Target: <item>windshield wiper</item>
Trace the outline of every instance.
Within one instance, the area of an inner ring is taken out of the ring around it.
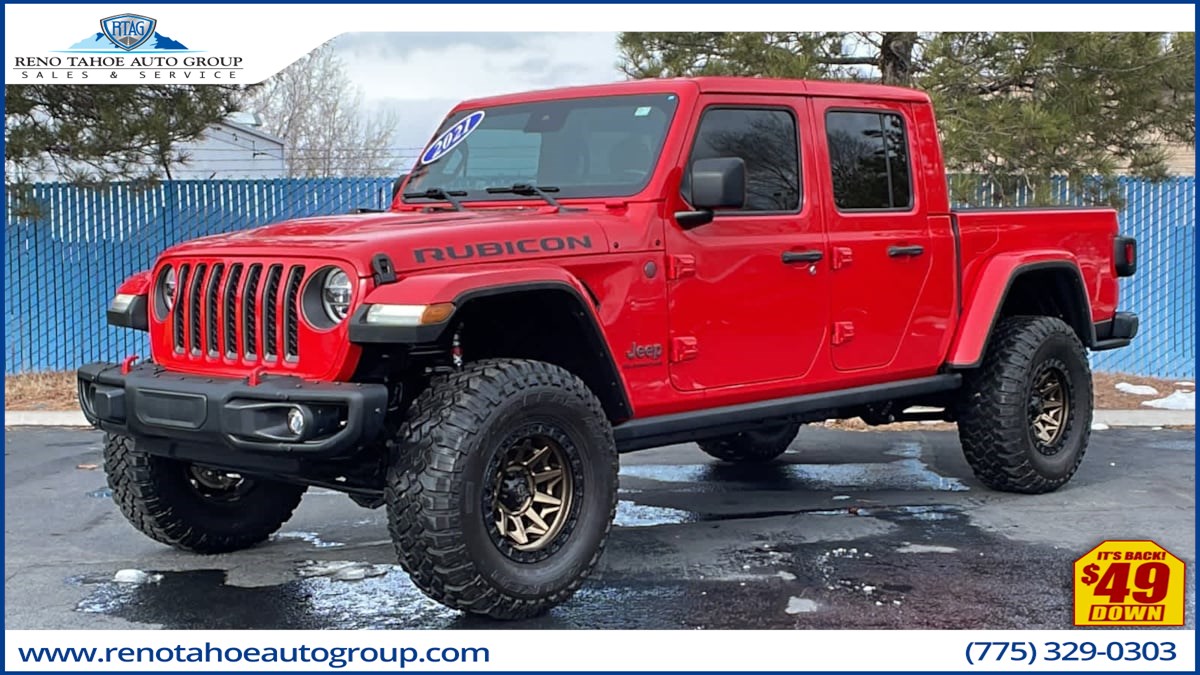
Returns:
[[[448,191],[441,188],[431,188],[422,192],[404,193],[403,195],[404,199],[421,198],[440,200],[450,203],[454,210],[461,211],[465,210],[461,203],[457,198],[469,194],[465,191]]]
[[[552,192],[559,192],[560,188],[552,186],[537,186],[530,184],[517,183],[510,186],[489,187],[484,190],[490,194],[514,194],[522,196],[535,196],[539,197],[545,201],[551,206],[557,208],[561,208],[560,203],[548,194]]]

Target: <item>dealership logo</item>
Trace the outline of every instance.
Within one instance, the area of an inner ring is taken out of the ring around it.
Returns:
[[[98,53],[126,52],[149,53],[165,51],[190,51],[185,45],[158,32],[158,23],[156,19],[146,16],[130,13],[125,13],[100,19],[100,32],[91,35],[70,46],[66,51]]]
[[[144,44],[154,35],[154,30],[157,22],[154,18],[133,14],[122,14],[102,19],[100,22],[102,33],[118,47],[127,51],[131,51]]]
[[[221,84],[239,80],[244,69],[242,56],[206,55],[203,50],[195,50],[159,32],[160,23],[152,17],[131,13],[124,13],[99,19],[100,30],[65,49],[57,50],[48,55],[10,56],[17,81],[43,81],[67,84],[104,82],[115,84],[150,83],[173,83]]]

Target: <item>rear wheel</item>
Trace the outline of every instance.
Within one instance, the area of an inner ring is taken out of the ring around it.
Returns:
[[[436,376],[414,402],[393,443],[393,463],[387,478],[386,498],[391,533],[401,565],[424,593],[450,607],[503,620],[535,616],[571,597],[598,560],[611,527],[617,501],[617,457],[611,427],[598,400],[578,378],[562,368],[538,361],[498,359],[470,363],[454,373]]]
[[[742,463],[759,463],[771,461],[786,451],[798,434],[801,424],[792,422],[767,426],[697,443],[703,451],[713,457],[727,462]]]
[[[997,325],[980,368],[966,375],[957,414],[959,434],[966,459],[979,479],[996,490],[1026,493],[1048,493],[1062,486],[1074,475],[1085,453],[1090,435],[1093,410],[1091,373],[1084,347],[1071,327],[1058,318],[1023,316],[1002,319]]]
[[[110,434],[105,437],[104,464],[113,499],[126,518],[142,533],[162,543],[197,553],[221,553],[243,549],[265,540],[288,520],[301,500],[306,487],[260,479],[153,455],[138,450],[132,438]]]

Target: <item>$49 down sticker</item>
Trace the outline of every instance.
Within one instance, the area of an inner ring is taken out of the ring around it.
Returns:
[[[1111,540],[1102,543],[1074,562],[1074,623],[1078,626],[1182,626],[1184,622],[1185,563],[1151,540]]]

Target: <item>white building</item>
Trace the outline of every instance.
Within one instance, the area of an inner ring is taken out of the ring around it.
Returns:
[[[188,158],[186,162],[173,165],[170,169],[171,178],[178,180],[241,179],[278,178],[286,176],[284,141],[262,130],[260,118],[250,113],[235,113],[222,121],[211,125],[203,135],[192,141],[177,145],[175,149]]]
[[[284,141],[262,130],[259,117],[251,113],[234,113],[225,119],[213,124],[199,137],[189,142],[174,144],[173,151],[186,157],[186,161],[173,163],[169,168],[170,179],[179,180],[257,179],[286,177]],[[60,183],[69,179],[48,161],[41,171],[32,171],[25,179],[31,182]],[[80,167],[85,173],[89,167]],[[160,172],[162,179],[168,177]]]

